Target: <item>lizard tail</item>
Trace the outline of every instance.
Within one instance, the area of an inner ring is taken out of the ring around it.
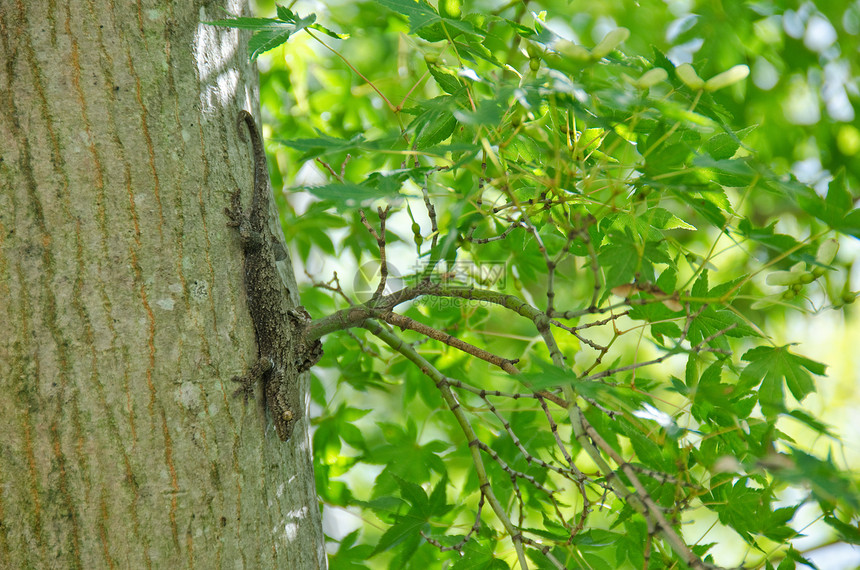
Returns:
[[[247,126],[253,148],[254,164],[254,191],[252,199],[252,207],[250,215],[251,227],[256,231],[261,231],[264,226],[269,215],[269,182],[267,162],[261,136],[258,130],[252,114],[245,110],[240,110],[237,119],[237,126],[240,138],[246,140],[244,132],[243,123]]]
[[[243,123],[246,124],[249,131],[255,159],[255,167],[258,169],[262,168],[262,173],[267,174],[267,169],[265,155],[261,137],[253,117],[247,110],[241,110],[238,115],[237,120],[237,126],[241,140],[246,140],[242,126]]]

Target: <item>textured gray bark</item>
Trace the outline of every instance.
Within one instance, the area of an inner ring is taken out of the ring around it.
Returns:
[[[235,187],[251,197],[253,166],[249,145],[238,138],[235,121],[239,109],[257,110],[256,77],[238,33],[199,23],[223,17],[225,3],[175,0],[147,2],[0,0],[0,323],[0,532],[0,568],[193,567],[316,568],[325,566],[322,531],[315,491],[306,419],[298,425],[289,443],[280,442],[258,399],[249,405],[231,396],[236,386],[229,380],[256,360],[256,344],[244,292],[241,244],[223,212]],[[294,280],[288,261],[283,275]]]

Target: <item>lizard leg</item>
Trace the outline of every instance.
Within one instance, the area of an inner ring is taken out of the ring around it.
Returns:
[[[241,393],[244,397],[245,404],[253,394],[254,385],[266,374],[273,368],[273,363],[271,359],[263,357],[259,359],[249,371],[244,376],[235,376],[230,380],[242,384],[239,388],[234,391],[233,397],[237,396]]]
[[[261,232],[253,230],[249,217],[245,213],[241,204],[240,191],[238,189],[232,194],[231,205],[224,210],[228,218],[227,226],[237,228],[243,247],[248,251],[255,251],[260,249],[263,245],[265,237]]]
[[[247,245],[253,241],[250,229],[250,226],[247,215],[244,213],[241,202],[240,191],[236,190],[232,194],[230,207],[226,207],[224,211],[228,218],[227,226],[237,228],[243,244]]]
[[[246,217],[243,211],[241,203],[239,190],[237,190],[232,193],[231,200],[231,207],[225,207],[225,213],[229,219],[227,225],[233,227],[241,227],[242,224]]]

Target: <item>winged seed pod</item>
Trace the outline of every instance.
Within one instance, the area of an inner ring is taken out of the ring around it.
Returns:
[[[704,87],[705,83],[697,74],[694,68],[689,64],[685,63],[676,68],[676,73],[683,83],[693,90],[698,90]]]
[[[651,87],[667,79],[668,75],[667,71],[662,68],[658,67],[649,70],[642,75],[639,79],[634,82],[634,84],[637,88],[646,89]]]
[[[740,81],[746,78],[750,72],[748,65],[737,65],[724,72],[715,75],[705,82],[704,87],[706,91],[712,92]]]
[[[824,265],[830,265],[834,260],[839,248],[839,244],[837,240],[833,238],[823,241],[817,252],[817,261]]]
[[[591,57],[591,53],[584,47],[576,44],[567,40],[560,40],[554,46],[555,50],[562,55],[577,61],[586,61]]]
[[[597,59],[601,59],[610,53],[630,36],[630,32],[627,28],[619,27],[609,32],[591,51],[592,58]]]
[[[800,274],[796,272],[788,271],[775,271],[767,275],[766,282],[768,285],[779,286],[788,286],[793,284],[798,281]]]

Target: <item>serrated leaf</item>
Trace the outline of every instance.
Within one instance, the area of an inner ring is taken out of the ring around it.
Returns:
[[[783,260],[776,267],[787,268],[799,262],[815,263],[815,251],[809,246],[803,246],[793,237],[788,235],[775,233],[776,221],[764,228],[754,227],[749,219],[745,218],[738,223],[738,231],[745,237],[756,241],[772,253],[773,257],[780,256],[792,249],[792,253],[782,258]]]
[[[735,132],[730,132],[720,133],[708,139],[705,145],[705,150],[713,159],[718,160],[728,159],[732,158],[740,147],[742,140],[751,132],[755,130],[756,126],[751,126]]]
[[[248,42],[248,46],[251,60],[256,59],[259,55],[286,43],[294,31],[291,25],[289,28],[278,28],[259,31],[252,36]]]
[[[580,380],[574,371],[557,367],[550,363],[539,360],[536,362],[542,371],[536,372],[525,372],[517,375],[516,379],[532,389],[543,389],[569,385],[581,396],[591,398],[602,398],[608,395],[620,395],[619,390],[615,387],[588,380]]]
[[[789,411],[787,415],[791,416],[823,435],[825,435],[836,438],[836,436],[830,429],[828,425],[813,416],[805,411],[803,410],[798,409]]]
[[[809,486],[818,500],[823,503],[830,504],[843,503],[854,509],[860,508],[860,496],[855,482],[838,468],[829,456],[825,461],[796,448],[791,447],[789,456],[790,462],[783,466],[781,461],[779,468],[774,469],[774,473],[782,480],[791,484]]]
[[[452,506],[446,503],[446,495],[448,480],[447,474],[446,472],[434,488],[429,498],[428,505],[428,511],[431,516],[442,516],[450,510]]]
[[[452,135],[457,124],[457,121],[452,113],[448,112],[444,112],[434,115],[428,116],[426,121],[417,133],[414,142],[415,149],[423,149],[442,142],[447,139]]]
[[[709,345],[729,353],[730,349],[727,337],[733,337],[738,338],[746,336],[758,336],[757,332],[751,328],[736,314],[728,310],[717,310],[709,306],[694,319],[689,328],[688,336],[691,344],[697,345],[707,338],[712,338],[708,341]]]
[[[813,189],[797,184],[783,183],[784,186],[791,188],[799,204],[804,210],[827,224],[832,228],[845,234],[860,238],[860,210],[853,209],[853,199],[847,187],[847,181],[844,169],[830,182],[826,198],[821,198]]]
[[[825,516],[824,521],[838,532],[842,540],[851,544],[860,544],[860,529],[856,526],[842,522],[837,518],[833,516]]]
[[[285,9],[278,12],[285,17],[279,19],[267,18],[254,18],[242,17],[218,20],[204,23],[218,26],[252,30],[255,32],[248,42],[251,59],[256,59],[259,55],[284,43],[295,33],[314,24],[316,17],[315,13],[303,18],[298,18],[291,12]]]
[[[502,119],[503,111],[495,101],[486,101],[481,103],[475,111],[459,110],[454,111],[453,116],[460,122],[464,124],[475,125],[498,126]]]
[[[371,556],[390,549],[396,546],[405,540],[417,535],[426,522],[423,518],[415,516],[411,514],[397,517],[398,521],[386,530],[382,536],[371,554]]]
[[[682,229],[694,231],[698,228],[682,220],[664,208],[654,208],[648,210],[648,218],[650,223],[655,227],[661,229]]]
[[[414,33],[424,27],[442,20],[436,11],[426,2],[422,0],[417,1],[413,0],[376,0],[377,3],[391,10],[404,15],[408,18],[410,26],[410,33]]]
[[[797,401],[801,402],[807,395],[815,390],[815,385],[809,373],[820,375],[825,374],[826,366],[810,359],[791,353],[787,345],[779,347],[762,346],[751,349],[743,355],[742,360],[749,362],[741,374],[740,379],[742,387],[748,390],[761,383],[759,390],[759,399],[764,411],[770,414],[784,410],[784,401],[783,380]]]
[[[241,29],[258,30],[266,29],[279,22],[277,19],[267,18],[235,17],[237,18],[231,18],[202,22],[209,25]]]
[[[332,183],[325,185],[305,188],[306,190],[322,199],[331,200],[345,208],[352,202],[359,204],[369,201],[385,197],[385,194],[378,189],[369,187],[361,184],[349,183]]]
[[[303,152],[302,160],[307,160],[328,154],[342,152],[350,152],[358,150],[375,150],[379,145],[375,143],[370,143],[366,141],[363,135],[359,134],[348,140],[329,136],[321,133],[318,138],[308,138],[279,141],[285,145]]]
[[[493,549],[482,543],[475,540],[469,540],[463,546],[461,551],[462,555],[451,567],[452,570],[489,570],[497,568],[508,568],[508,566],[494,556]],[[497,566],[501,562],[503,566]]]
[[[598,260],[604,271],[605,279],[605,287],[610,290],[619,285],[632,282],[640,262],[640,255],[631,235],[627,233],[614,232],[612,241],[603,246],[598,253]]]
[[[723,186],[732,187],[745,187],[751,184],[759,175],[750,165],[748,159],[728,159],[718,160],[706,155],[694,157],[692,164],[699,168],[706,169],[713,173],[715,180]]]
[[[421,486],[405,480],[395,475],[394,478],[400,488],[401,497],[405,500],[412,506],[411,510],[413,514],[424,516],[429,516],[429,499],[426,493]]]
[[[464,85],[461,82],[457,73],[452,70],[435,65],[428,64],[428,69],[442,90],[454,96],[464,89]]]

